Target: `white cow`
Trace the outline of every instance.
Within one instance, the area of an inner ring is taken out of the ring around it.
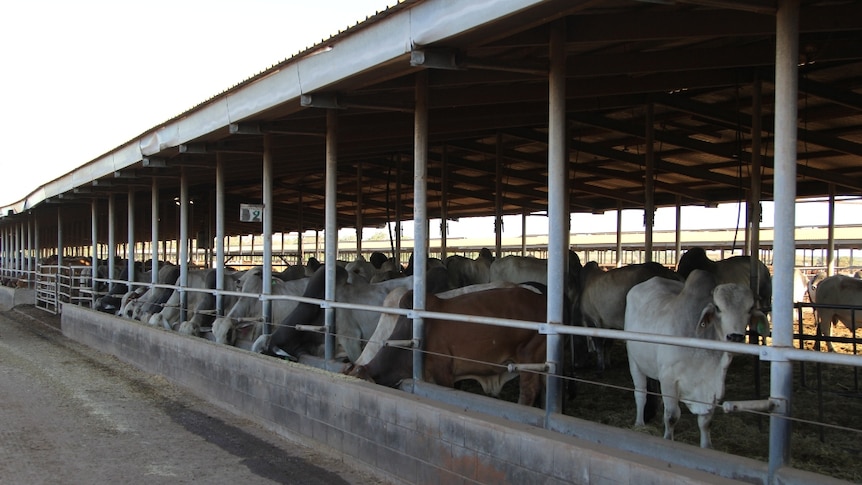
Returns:
[[[472,259],[459,255],[454,255],[447,257],[444,263],[449,273],[450,283],[450,287],[454,288],[490,282],[490,266],[494,259],[492,253],[486,248],[481,248],[479,255],[476,259]]]
[[[734,256],[722,260],[714,261],[709,258],[702,247],[693,247],[685,252],[681,257],[676,271],[685,278],[693,269],[700,269],[710,271],[716,276],[718,284],[729,283],[739,283],[751,288],[751,258],[747,256]],[[757,295],[759,307],[762,311],[767,312],[771,311],[772,293],[772,284],[770,271],[763,262],[758,261],[758,270]]]
[[[296,324],[321,324],[324,312],[318,304],[302,303],[283,319],[277,321],[278,325],[267,341],[254,346],[269,355],[282,355],[279,349],[296,358],[303,353],[314,353],[319,351],[320,343],[319,335],[309,335],[315,332],[303,332],[295,329]],[[359,357],[366,342],[374,332],[381,312],[373,311],[337,308],[335,313],[337,340],[351,362]],[[377,283],[363,283],[353,284],[347,282],[348,275],[346,270],[337,266],[336,270],[335,301],[342,303],[347,303],[380,306],[391,291],[399,287],[412,288],[413,278],[397,278]],[[321,269],[312,277],[303,296],[322,300],[325,296],[325,272]]]
[[[840,322],[854,334],[858,325],[862,323],[862,309],[854,311],[844,308],[825,308],[820,305],[825,305],[837,307],[844,306],[862,306],[862,280],[846,275],[834,275],[824,279],[817,285],[816,294],[816,313],[819,333],[826,337],[831,337],[833,325]],[[827,340],[826,344],[828,351],[835,352],[832,342]]]
[[[212,324],[212,332],[214,340],[219,343],[247,348],[261,335],[263,324],[262,317],[263,305],[259,298],[263,291],[263,282],[262,278],[263,268],[258,266],[247,270],[240,279],[240,292],[249,294],[249,297],[238,297],[232,306],[225,305],[226,315],[215,319]],[[272,277],[271,295],[289,295],[298,296],[302,295],[309,281],[308,277],[286,281]],[[272,322],[279,322],[294,310],[298,303],[296,300],[278,299],[272,301]],[[243,332],[246,328],[250,331]]]
[[[627,294],[625,331],[723,341],[742,342],[751,318],[765,318],[764,314],[755,309],[753,296],[748,286],[735,283],[716,285],[714,277],[705,270],[693,270],[684,283],[665,278],[656,277],[634,286]],[[633,341],[627,341],[627,346],[630,370],[634,386],[637,409],[636,426],[643,426],[645,421],[644,411],[648,378],[659,380],[664,406],[664,438],[673,440],[674,426],[681,414],[679,401],[684,402],[690,411],[697,415],[700,432],[700,447],[712,448],[709,429],[715,406],[724,396],[726,371],[733,357],[730,353],[718,351]]]
[[[151,287],[151,288],[139,287],[124,296],[118,315],[145,323],[149,321],[151,315],[162,311],[165,304],[174,292],[173,288]],[[158,268],[157,284],[164,285],[174,285],[179,275],[180,267],[172,264],[163,262]]]
[[[581,322],[575,322],[587,327],[622,330],[624,325],[626,302],[626,295],[632,287],[655,276],[681,281],[682,277],[672,270],[656,262],[629,265],[604,271],[592,260],[584,266],[581,273],[581,292],[579,303]],[[609,353],[612,340],[601,338],[594,339],[598,373],[602,373],[610,362]]]
[[[159,326],[169,330],[173,329],[180,323],[181,309],[181,298],[183,291],[173,291],[161,310],[150,315],[148,323],[154,326]],[[216,270],[211,268],[199,270],[188,270],[186,288],[197,289],[215,289],[215,282]],[[215,296],[208,292],[186,291],[186,309],[194,313],[200,305],[202,309],[208,306],[211,310],[215,305]],[[181,282],[179,278],[170,284],[179,286]]]

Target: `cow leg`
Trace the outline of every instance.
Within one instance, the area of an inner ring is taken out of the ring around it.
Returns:
[[[710,433],[710,428],[711,422],[713,415],[713,410],[705,414],[698,414],[698,424],[700,431],[700,447],[705,448],[712,448],[711,438]]]
[[[675,382],[664,380],[661,381],[662,397],[664,408],[664,424],[665,428],[664,439],[674,440],[674,429],[676,424],[679,420],[681,415],[681,409],[679,403],[678,389]]]
[[[630,360],[630,371],[634,386],[634,394],[636,405],[636,417],[635,426],[645,426],[644,415],[644,410],[646,403],[647,397],[646,393],[647,389],[647,376],[643,374],[634,362]]]
[[[833,315],[830,319],[820,319],[819,330],[821,335],[826,338],[826,347],[829,352],[835,352],[834,347],[831,341],[832,331],[833,326],[836,322],[837,318]]]

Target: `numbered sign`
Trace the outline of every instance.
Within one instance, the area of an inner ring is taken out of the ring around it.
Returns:
[[[263,212],[264,208],[263,205],[255,204],[240,204],[240,222],[262,222]]]

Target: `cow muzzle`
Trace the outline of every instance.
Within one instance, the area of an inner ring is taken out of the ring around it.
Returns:
[[[744,342],[744,335],[735,333],[736,334],[730,334],[727,336],[727,340],[731,342],[741,343]]]

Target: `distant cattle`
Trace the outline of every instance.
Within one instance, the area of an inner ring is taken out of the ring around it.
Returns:
[[[685,252],[681,257],[676,271],[685,278],[695,269],[707,270],[716,276],[718,284],[729,283],[737,283],[752,287],[751,279],[751,256],[734,256],[722,260],[714,261],[709,258],[702,247],[694,247]],[[759,309],[765,312],[771,311],[772,297],[772,282],[770,270],[758,259],[757,284],[756,296]]]
[[[459,255],[454,255],[447,257],[444,263],[449,273],[450,287],[455,288],[477,284],[486,283],[490,281],[490,267],[494,259],[490,251],[486,248],[482,248],[479,255],[476,259],[472,259]]]
[[[834,275],[823,279],[816,287],[815,310],[819,334],[829,338],[832,334],[832,326],[840,322],[854,334],[857,327],[862,321],[862,309],[854,310],[840,307],[862,307],[862,280],[846,275]],[[827,339],[826,346],[829,352],[834,352],[834,347],[831,341]]]
[[[445,268],[444,262],[438,258],[429,257],[426,261],[426,269],[430,271],[432,269],[437,267],[441,267]],[[406,276],[412,276],[414,273],[414,256],[415,255],[411,254],[408,260],[408,265],[404,268],[403,273]]]
[[[793,303],[803,303],[808,292],[809,288],[809,278],[798,268],[794,268],[793,275]]]
[[[580,324],[589,327],[620,330],[624,329],[626,303],[626,295],[632,287],[655,276],[679,281],[683,279],[678,273],[658,263],[653,262],[629,265],[604,271],[594,262],[588,262],[581,272],[581,295],[579,299],[581,320]],[[609,362],[608,350],[613,341],[606,339],[594,338],[598,372],[603,372]]]
[[[123,295],[130,291],[126,283],[115,282],[109,286],[106,294],[96,299],[94,309],[106,313],[117,314],[121,306]],[[151,280],[149,272],[144,272],[142,262],[135,262],[133,267],[134,271],[131,281],[136,282],[145,282]],[[128,266],[124,264],[116,279],[124,281],[129,281]]]
[[[175,290],[171,294],[161,311],[153,313],[149,318],[148,323],[154,326],[159,326],[172,331],[180,323],[181,309],[181,296],[185,293],[187,309],[193,312],[199,306],[213,309],[215,305],[215,296],[209,292],[205,292],[182,290]],[[202,270],[188,270],[186,288],[197,289],[214,289],[216,280],[216,269],[204,269]],[[179,278],[170,284],[179,286],[181,282]]]
[[[174,291],[174,288],[156,287],[140,287],[124,295],[119,315],[123,317],[143,322],[147,322],[152,314],[160,312]],[[180,267],[169,263],[162,263],[158,268],[157,285],[174,285],[179,275]]]
[[[225,306],[225,315],[214,319],[212,323],[212,337],[218,343],[250,349],[263,330],[263,304],[259,298],[263,291],[263,268],[258,266],[245,271],[238,280],[239,291],[250,296],[237,297],[233,304]],[[284,281],[277,278],[272,278],[271,289],[271,295],[301,296],[308,284],[310,278],[305,277],[288,281]],[[271,322],[279,322],[294,310],[298,304],[297,300],[281,299],[273,299],[271,306]]]
[[[816,302],[816,296],[818,288],[821,282],[827,278],[828,276],[827,272],[823,271],[820,271],[813,276],[810,280],[808,284],[808,292],[809,298],[811,302]]]
[[[296,358],[305,353],[314,354],[319,344],[319,336],[314,332],[306,332],[295,329],[296,325],[323,324],[324,311],[318,304],[300,303],[291,313],[281,320],[263,348],[263,352],[269,355],[280,355],[279,349]],[[365,343],[374,332],[380,313],[374,311],[337,308],[335,312],[337,341],[351,362],[358,358]],[[347,269],[336,266],[335,302],[380,306],[391,290],[403,286],[412,288],[413,278],[398,278],[377,283],[349,283]],[[319,269],[311,278],[303,296],[323,300],[325,296],[325,269]]]
[[[633,332],[721,341],[742,342],[750,320],[766,318],[754,305],[754,299],[749,286],[735,283],[717,284],[714,275],[702,270],[693,270],[684,282],[656,277],[634,286],[627,294],[624,330]],[[684,402],[691,412],[698,416],[701,447],[711,448],[710,427],[715,405],[724,397],[725,377],[733,355],[726,352],[628,340],[627,345],[630,371],[634,385],[637,415],[635,425],[644,426],[648,379],[657,379],[660,384],[664,409],[664,438],[673,440],[674,428],[681,415],[679,401]]]
[[[542,364],[546,358],[546,337],[535,330],[488,325],[435,318],[424,318],[424,358],[423,380],[449,388],[463,380],[476,380],[487,394],[498,396],[504,384],[520,375],[519,404],[535,405],[544,386],[542,374],[530,371],[508,372],[508,364]],[[470,292],[449,298],[441,298],[432,294],[426,295],[426,311],[452,313],[541,322],[546,320],[546,297],[533,290],[520,287],[507,287]],[[384,347],[365,363],[346,369],[348,374],[394,388],[403,380],[413,376],[412,353],[408,348]],[[391,335],[392,339],[411,339],[413,320],[400,316]],[[412,305],[412,291],[406,291],[400,300],[399,307],[409,309]]]

